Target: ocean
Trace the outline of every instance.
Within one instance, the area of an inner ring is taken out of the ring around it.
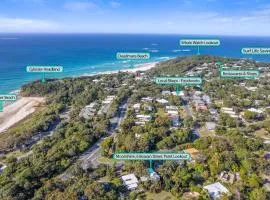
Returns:
[[[43,78],[41,74],[31,73],[26,72],[27,65],[59,65],[64,67],[63,73],[45,74],[47,78],[55,78],[95,74],[110,71],[115,71],[123,69],[129,69],[142,63],[159,61],[180,56],[194,55],[198,52],[196,47],[184,47],[179,45],[179,39],[195,38],[198,39],[203,38],[216,39],[220,39],[221,43],[220,47],[202,47],[200,50],[202,55],[216,55],[228,57],[243,58],[251,58],[259,61],[270,62],[270,55],[241,55],[241,48],[246,47],[270,47],[270,37],[255,37],[211,36],[171,35],[132,34],[8,34],[0,33],[0,94],[5,94],[19,89],[21,85],[34,80]],[[150,60],[139,61],[125,60],[116,60],[116,52],[149,52],[151,56]]]

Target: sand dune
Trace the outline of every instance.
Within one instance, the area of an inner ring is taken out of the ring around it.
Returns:
[[[17,101],[4,107],[4,111],[2,112],[0,112],[0,133],[6,130],[10,127],[22,120],[26,117],[34,112],[35,112],[37,106],[45,101],[45,98],[37,97],[22,97]]]

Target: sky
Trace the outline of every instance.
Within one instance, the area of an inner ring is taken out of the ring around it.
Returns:
[[[24,33],[145,33],[168,34],[231,35],[270,36],[270,0],[0,0],[0,32],[17,33],[17,32]]]

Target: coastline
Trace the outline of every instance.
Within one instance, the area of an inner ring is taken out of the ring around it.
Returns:
[[[20,97],[19,100],[4,107],[4,111],[0,113],[0,133],[5,131],[19,122],[24,119],[31,114],[35,112],[38,106],[45,102],[45,98],[41,97]]]
[[[114,74],[120,72],[128,72],[128,73],[132,72],[145,71],[149,70],[155,67],[159,62],[157,61],[153,62],[151,62],[140,64],[135,65],[135,67],[134,68],[124,69],[117,70],[111,71],[99,72],[94,74],[82,75],[78,77],[85,76],[92,76],[106,74]]]
[[[3,112],[0,112],[0,133],[4,132],[5,131],[24,119],[28,116],[36,111],[36,108],[46,101],[44,97],[21,97],[20,94],[20,89],[18,90],[13,91],[10,93],[18,95],[18,100],[14,102],[12,102],[4,103],[4,108]],[[120,72],[131,72],[133,73],[139,71],[146,71],[150,69],[155,67],[158,62],[148,62],[150,63],[139,64],[133,69],[126,69],[111,71],[106,72],[102,72],[98,74],[92,74],[87,76],[93,76],[103,74],[114,74]],[[78,76],[78,77],[82,77],[85,75],[80,75],[82,76]]]

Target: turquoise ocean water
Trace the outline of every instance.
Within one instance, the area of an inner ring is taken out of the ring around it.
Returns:
[[[220,39],[221,43],[220,47],[205,47],[201,48],[201,54],[216,55],[239,58],[252,58],[258,61],[270,62],[270,55],[245,56],[241,54],[241,48],[246,47],[270,47],[270,37],[249,37],[215,36],[170,35],[118,34],[0,34],[0,93],[7,93],[19,89],[22,84],[41,78],[41,74],[26,73],[26,66],[31,65],[60,65],[64,67],[64,72],[60,74],[47,74],[46,77],[62,77],[86,75],[131,68],[135,64],[163,60],[179,56],[193,55],[197,53],[196,47],[182,47],[178,44],[180,39],[193,38],[215,38]],[[151,59],[146,61],[139,61],[135,63],[129,60],[116,60],[116,52],[151,52]]]

